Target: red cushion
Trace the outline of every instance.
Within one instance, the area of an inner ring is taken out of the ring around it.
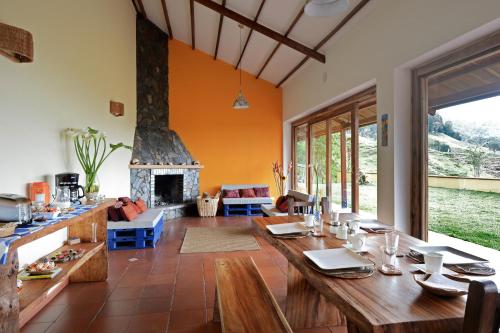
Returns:
[[[226,189],[222,192],[224,192],[224,198],[240,198],[239,191],[237,189],[233,190],[229,190]]]
[[[125,205],[132,201],[129,197],[119,197],[118,200],[122,202]]]
[[[248,188],[250,189],[241,189],[239,190],[241,199],[242,198],[252,198],[256,197],[256,195],[253,188]]]
[[[135,211],[139,214],[143,213],[142,212],[141,210],[134,202],[130,201],[127,205],[128,206],[130,206],[135,209]]]
[[[115,221],[115,222],[121,220],[121,215],[118,209],[113,206],[109,206],[111,207],[108,207],[108,220]]]
[[[281,196],[277,199],[276,203],[276,207],[279,211],[284,213],[287,212],[288,212],[288,197],[286,196]]]
[[[120,208],[120,212],[123,218],[127,221],[131,221],[137,217],[138,216],[138,212],[137,211],[133,206],[136,206],[129,203],[128,205],[125,205]]]
[[[141,199],[143,198],[139,198],[135,201],[135,205],[139,208],[140,212],[140,213],[144,213],[147,209],[147,206],[144,200]]]
[[[255,196],[258,197],[270,197],[269,187],[264,187],[260,188],[254,188]]]

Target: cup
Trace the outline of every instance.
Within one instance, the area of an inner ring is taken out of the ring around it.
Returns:
[[[358,234],[360,233],[353,235],[350,236],[350,241],[352,249],[356,251],[360,250],[365,245],[366,241],[366,234]]]
[[[322,234],[323,232],[323,222],[320,214],[318,214],[318,215],[314,217],[314,233],[317,234]]]
[[[333,224],[337,224],[335,223],[339,221],[339,212],[337,211],[331,211],[329,215],[330,215],[330,222]]]
[[[426,268],[426,273],[430,274],[437,273],[435,274],[439,274],[441,273],[441,269],[443,265],[443,254],[435,252],[432,252],[424,254],[424,260]]]
[[[314,215],[312,214],[305,214],[304,216],[305,226],[310,229],[313,229],[314,227]]]
[[[97,243],[97,223],[92,223],[91,225],[92,229],[92,233],[90,242],[93,243]]]
[[[380,248],[382,259],[382,270],[387,271],[395,271],[397,270],[396,263],[396,256],[397,248],[395,251],[394,247],[381,246]]]

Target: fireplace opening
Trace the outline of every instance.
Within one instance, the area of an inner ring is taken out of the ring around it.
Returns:
[[[181,203],[183,202],[183,175],[155,175],[154,194],[155,207],[161,206],[165,206],[170,204]]]

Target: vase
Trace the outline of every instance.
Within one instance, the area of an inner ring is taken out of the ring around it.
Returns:
[[[87,201],[96,202],[99,196],[100,183],[97,174],[86,174],[85,187],[85,196]]]

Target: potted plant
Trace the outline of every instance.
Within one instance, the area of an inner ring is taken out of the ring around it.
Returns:
[[[283,166],[276,161],[272,165],[273,174],[275,182],[279,195],[280,195],[276,201],[277,208],[286,198],[285,192],[286,184],[287,179],[293,167],[292,161],[289,163],[286,171]]]
[[[67,129],[66,132],[72,139],[78,160],[85,174],[85,184],[84,188],[87,200],[92,201],[96,201],[99,191],[98,172],[106,159],[115,151],[121,148],[132,149],[132,147],[122,143],[112,144],[108,145],[106,133],[89,127],[82,129]]]

